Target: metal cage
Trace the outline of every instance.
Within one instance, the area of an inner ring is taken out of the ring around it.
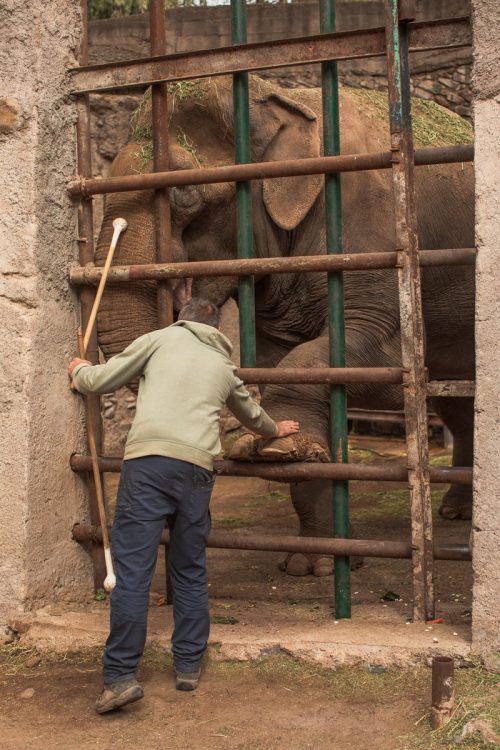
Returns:
[[[77,100],[78,178],[68,185],[69,194],[80,196],[78,214],[80,267],[70,271],[70,283],[81,286],[80,300],[83,326],[88,321],[94,290],[103,270],[94,265],[92,195],[136,189],[155,189],[157,263],[115,267],[110,270],[109,284],[149,278],[158,282],[158,326],[168,326],[173,320],[169,279],[199,276],[239,275],[239,294],[242,379],[252,383],[330,383],[331,464],[247,464],[228,461],[216,462],[219,473],[295,481],[322,478],[332,480],[334,516],[333,539],[248,536],[213,531],[208,546],[232,548],[319,552],[335,555],[335,618],[351,617],[349,555],[358,554],[383,557],[412,557],[415,621],[434,618],[433,559],[471,559],[467,545],[440,547],[433,545],[430,482],[472,483],[472,469],[428,467],[427,395],[473,396],[473,381],[428,381],[424,362],[423,331],[420,285],[420,265],[474,265],[474,248],[418,252],[413,171],[417,165],[473,161],[473,146],[418,149],[413,148],[409,63],[409,52],[468,46],[472,39],[467,17],[415,24],[412,0],[381,0],[385,6],[385,28],[345,32],[335,32],[335,0],[320,0],[321,34],[313,37],[246,44],[246,0],[232,0],[232,47],[165,56],[166,37],[164,0],[150,0],[151,58],[88,67],[86,37],[82,46],[81,67],[71,70],[73,93]],[[328,271],[330,367],[319,369],[264,369],[256,367],[255,316],[253,275],[313,271]],[[322,63],[324,157],[251,164],[249,138],[248,71],[313,63]],[[235,123],[235,165],[223,167],[177,171],[168,170],[168,130],[167,81],[232,74]],[[253,258],[252,214],[250,180],[300,174],[325,174],[327,254],[288,258]],[[396,270],[399,284],[402,368],[345,368],[343,273],[368,268]],[[143,89],[152,86],[154,173],[94,180],[91,173],[89,94]],[[237,201],[238,259],[183,263],[171,263],[169,188],[178,185],[236,181]],[[386,55],[387,61],[391,147],[387,152],[340,156],[337,60]],[[345,383],[403,383],[408,462],[404,465],[348,464]],[[396,244],[393,252],[342,253],[341,172],[391,168],[393,177]],[[349,539],[348,481],[354,479],[408,481],[411,498],[411,543]],[[89,473],[91,526],[75,526],[73,534],[78,541],[93,541],[95,584],[100,586],[104,577],[95,497]],[[102,431],[98,398],[92,397],[87,406],[96,433],[98,452],[102,453]],[[73,455],[70,462],[74,471],[90,472],[90,457]],[[100,456],[101,471],[120,471],[120,459]],[[97,363],[97,336],[94,331],[89,348],[89,359]],[[169,541],[166,531],[161,543]]]

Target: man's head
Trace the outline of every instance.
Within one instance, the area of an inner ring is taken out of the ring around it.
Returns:
[[[194,297],[182,307],[178,315],[178,320],[186,320],[206,324],[218,329],[220,322],[220,313],[218,307],[209,301],[199,297]]]

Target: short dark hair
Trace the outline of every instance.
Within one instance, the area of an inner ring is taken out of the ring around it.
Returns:
[[[206,324],[218,328],[220,323],[220,312],[218,307],[206,299],[199,297],[194,297],[182,307],[178,315],[178,320],[186,320]]]

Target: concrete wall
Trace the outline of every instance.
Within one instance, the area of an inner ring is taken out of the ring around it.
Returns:
[[[67,283],[67,268],[75,253],[76,213],[67,196],[64,183],[75,173],[74,105],[67,97],[66,67],[74,65],[81,29],[79,6],[66,0],[53,0],[49,14],[44,0],[7,0],[0,5],[1,44],[0,49],[0,316],[0,494],[1,513],[0,536],[0,620],[39,602],[79,597],[92,585],[88,555],[69,539],[72,523],[86,515],[82,487],[68,467],[69,450],[82,444],[82,411],[80,401],[68,391],[66,368],[69,356],[75,353],[75,305]]]
[[[491,666],[500,671],[500,475],[499,467],[500,441],[500,226],[500,7],[497,0],[473,0],[474,57],[474,109],[476,129],[476,237],[478,253],[477,271],[476,342],[477,370],[474,472],[475,490],[475,504],[473,520],[473,557],[474,575],[473,608],[473,639],[475,648]]]

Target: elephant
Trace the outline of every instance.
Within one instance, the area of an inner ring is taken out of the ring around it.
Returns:
[[[327,274],[319,272],[255,276],[255,294],[258,367],[328,367],[327,306]],[[324,175],[313,175],[256,180],[251,183],[255,257],[300,256],[325,253]],[[431,379],[472,379],[474,375],[474,271],[471,266],[422,267],[422,299],[425,333],[426,366]],[[227,165],[234,162],[234,132],[231,78],[223,76],[170,85],[169,159],[171,169],[188,169]],[[322,110],[320,89],[283,89],[257,76],[250,76],[251,157],[254,162],[315,157],[322,154]],[[344,273],[346,366],[401,367],[397,273],[392,269]],[[173,261],[193,261],[235,258],[237,236],[234,182],[171,188],[170,195]],[[419,248],[426,249],[474,247],[473,169],[469,163],[417,167],[415,177]],[[328,459],[329,411],[328,385],[270,385],[264,390],[263,407],[276,419],[295,418],[302,424],[299,436],[261,443],[245,434],[234,446],[231,457],[246,459],[252,452],[266,458]],[[350,253],[395,250],[395,230],[391,170],[348,172],[341,176],[342,196],[343,248]],[[135,282],[107,287],[98,317],[98,341],[105,358],[118,353],[136,337],[157,327],[155,282]],[[114,264],[152,263],[155,259],[154,194],[150,190],[108,194],[96,252],[96,265],[104,263],[115,217],[125,216],[129,227],[116,250]],[[340,92],[341,152],[350,154],[388,150],[389,138],[386,94],[343,86]],[[415,141],[417,146],[471,142],[471,128],[462,118],[429,101],[413,99]],[[330,536],[332,530],[330,483],[317,480],[291,486],[292,500],[300,522],[301,536]],[[134,117],[132,136],[112,165],[111,176],[152,171],[150,95],[146,94]],[[432,404],[454,436],[453,465],[472,465],[473,400],[468,398],[435,398]],[[218,305],[238,296],[237,276],[172,280],[174,304],[177,311],[191,294],[207,298]],[[403,386],[378,384],[353,384],[346,387],[349,407],[397,411],[403,409]],[[441,503],[440,514],[447,519],[471,517],[471,488],[451,484]],[[285,565],[289,574],[331,574],[331,560],[292,554]]]

